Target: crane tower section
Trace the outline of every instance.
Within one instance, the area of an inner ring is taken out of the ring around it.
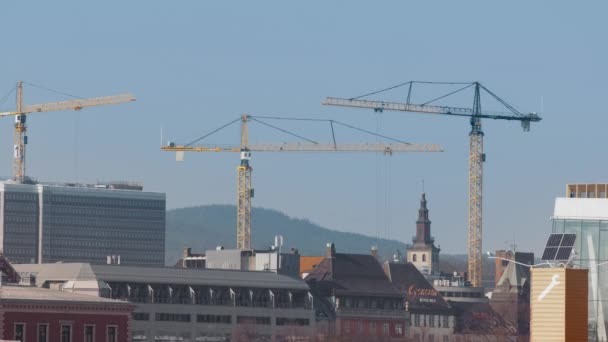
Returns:
[[[251,152],[247,151],[241,151],[241,163],[237,168],[237,248],[241,250],[251,250],[251,200],[253,196],[252,179],[252,167],[250,166]]]
[[[453,82],[428,82],[410,81],[399,85],[351,98],[342,98],[328,97],[321,103],[325,105],[373,109],[376,113],[388,110],[466,117],[470,117],[471,129],[469,136],[469,212],[467,242],[468,246],[468,265],[469,279],[474,287],[482,287],[482,212],[483,164],[485,157],[483,150],[483,132],[481,128],[481,119],[505,120],[510,121],[520,121],[524,131],[530,131],[530,122],[538,122],[542,120],[537,113],[523,114],[478,82],[467,83]],[[413,88],[414,84],[462,85],[462,88],[421,103],[417,104],[411,102]],[[470,88],[474,88],[474,98],[472,108],[468,108],[438,105],[431,105],[437,101]],[[400,87],[409,85],[406,103],[371,100],[366,100],[362,98]],[[500,113],[481,110],[481,98],[480,94],[482,90],[488,95],[510,111],[505,113]]]
[[[188,144],[182,145],[177,145],[171,142],[166,146],[161,147],[162,150],[176,152],[176,161],[183,161],[183,152],[240,152],[240,163],[237,168],[237,248],[243,250],[251,250],[252,246],[251,231],[251,219],[252,199],[254,195],[252,184],[251,152],[297,152],[301,153],[312,152],[332,152],[336,153],[369,152],[381,152],[387,155],[404,152],[442,152],[441,146],[434,144],[421,144],[409,143],[376,134],[342,123],[332,120],[249,116],[245,114],[216,130]],[[329,123],[332,131],[332,142],[317,142],[287,131],[261,120],[265,118],[279,120],[311,120]],[[291,142],[249,143],[248,124],[250,120],[307,141],[303,142]],[[240,145],[193,146],[193,144],[226,127],[239,121],[241,122]],[[393,142],[383,142],[369,143],[365,142],[347,143],[336,142],[333,126],[338,125],[384,138]]]
[[[483,133],[481,129],[481,123],[479,119],[471,118],[472,129],[470,133],[469,174],[469,212],[468,235],[468,269],[469,279],[474,286],[481,286],[482,278],[482,199],[483,175],[483,163],[485,160],[485,156],[483,152]]]

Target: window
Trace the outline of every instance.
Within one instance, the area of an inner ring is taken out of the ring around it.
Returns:
[[[133,320],[144,321],[145,321],[149,320],[150,316],[150,314],[149,313],[137,312],[133,312],[132,315]]]
[[[383,335],[388,335],[389,333],[389,323],[383,323],[383,327],[382,331]]]
[[[14,328],[14,339],[21,342],[25,341],[25,323],[15,323]]]
[[[417,262],[417,255],[415,254],[412,255],[412,260],[413,262]]]
[[[358,330],[358,334],[361,335],[364,333],[364,327],[363,322],[362,320],[358,320],[357,322]]]
[[[445,328],[449,328],[449,316],[443,316],[443,327]]]
[[[94,326],[92,325],[85,325],[84,330],[84,342],[94,342]]]
[[[426,254],[423,253],[422,256],[422,262],[426,262]]]
[[[374,322],[370,322],[369,324],[370,334],[371,334],[375,335],[376,333],[376,323]]]
[[[403,336],[403,325],[401,324],[396,324],[395,327],[395,335],[401,336],[402,334]]]
[[[197,322],[202,323],[212,323],[227,324],[231,324],[231,316],[229,315],[197,315]],[[277,326],[278,324],[278,318],[277,320]]]
[[[237,316],[237,324],[247,324],[266,325],[270,325],[270,317],[266,317],[246,316]]]
[[[435,325],[435,316],[433,315],[429,315],[429,325],[430,327],[434,327]]]
[[[107,342],[117,342],[117,327],[115,326],[107,326]]]
[[[419,327],[420,325],[420,315],[416,314],[412,315],[414,316],[414,326]]]
[[[38,342],[48,342],[48,325],[46,324],[39,324],[38,327]]]
[[[278,317],[280,318],[276,318],[276,325],[278,326],[289,325],[302,326],[306,326],[310,325],[310,323],[309,319],[299,318],[284,318]],[[360,332],[362,332],[362,327],[360,324]]]
[[[434,335],[430,334],[428,337],[428,342],[434,342]]]
[[[183,314],[163,313],[156,313],[155,318],[156,321],[163,321],[184,322],[190,322],[191,320],[190,314]]]
[[[443,338],[443,342],[449,342],[449,337],[446,335],[444,335]]]
[[[72,326],[70,325],[62,325],[61,328],[61,342],[71,342],[72,340]]]

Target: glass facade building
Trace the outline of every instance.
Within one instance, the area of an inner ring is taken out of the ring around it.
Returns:
[[[0,183],[0,239],[3,252],[13,263],[31,263],[74,262],[107,263],[108,256],[113,257],[113,262],[127,265],[150,266],[164,266],[165,222],[166,197],[163,193],[146,192],[139,190],[122,190],[90,186],[61,186]]]
[[[607,341],[608,313],[608,198],[558,198],[556,202],[552,225],[552,233],[571,233],[577,236],[574,248],[575,254],[570,263],[572,267],[589,268],[588,298],[589,328],[589,341]]]

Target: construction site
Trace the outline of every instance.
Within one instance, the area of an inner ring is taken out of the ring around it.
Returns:
[[[604,178],[601,146],[594,142],[608,122],[596,100],[603,98],[606,47],[591,42],[603,40],[605,5],[527,4],[356,4],[322,3],[261,5],[241,2],[236,6],[188,1],[170,6],[159,2],[140,4],[7,4],[1,15],[6,27],[19,28],[6,37],[0,104],[0,340],[14,342],[253,342],[479,342],[608,342],[608,184]]]

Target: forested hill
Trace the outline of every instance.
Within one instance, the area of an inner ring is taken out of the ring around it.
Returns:
[[[398,250],[405,254],[407,246],[403,242],[376,238],[359,234],[336,231],[322,227],[305,219],[292,218],[276,210],[260,208],[252,208],[252,244],[255,249],[264,249],[273,244],[275,235],[282,235],[284,239],[284,250],[288,250],[293,247],[298,248],[301,255],[324,255],[326,242],[335,242],[338,252],[345,253],[370,253],[371,246],[376,245],[383,260],[389,258]],[[229,248],[236,248],[236,208],[232,205],[206,205],[194,207],[175,209],[167,211],[166,265],[173,265],[180,257],[184,246],[192,247],[194,253],[202,253],[208,249],[213,249],[219,245]],[[460,255],[448,255],[441,253],[440,258],[440,269],[445,272],[466,271],[466,254]],[[491,283],[494,277],[494,262],[484,257],[484,271],[483,278]]]
[[[335,231],[320,226],[304,219],[292,218],[276,210],[260,208],[252,208],[252,246],[256,249],[264,249],[273,244],[275,235],[282,235],[284,239],[284,249],[297,248],[302,255],[324,255],[326,242],[335,242],[338,252],[347,253],[369,253],[372,245],[377,245],[381,255],[388,257],[398,250],[404,253],[406,249],[405,244],[398,241],[376,238],[359,234]],[[172,265],[180,258],[184,246],[192,247],[194,252],[198,253],[221,245],[227,248],[235,248],[236,242],[236,207],[231,205],[207,205],[169,210],[167,216],[166,263]]]

